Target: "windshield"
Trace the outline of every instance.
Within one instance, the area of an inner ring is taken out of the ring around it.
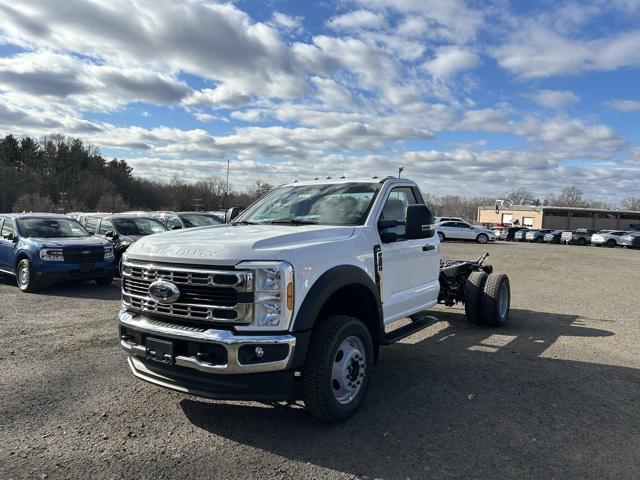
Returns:
[[[180,214],[181,219],[187,228],[203,226],[215,225],[223,223],[221,219],[214,215],[202,214],[195,213],[191,214]]]
[[[370,209],[376,194],[380,188],[380,184],[366,183],[348,183],[344,184],[290,186],[278,188],[251,206],[232,223],[281,224],[301,225],[308,224],[335,225],[359,225],[363,224]]]
[[[167,231],[167,228],[160,222],[154,219],[141,217],[142,218],[129,218],[113,219],[116,230],[119,235],[132,236],[143,236]]]
[[[22,236],[28,238],[54,238],[77,237],[86,237],[90,235],[76,220],[64,218],[25,218],[17,220],[18,229]]]

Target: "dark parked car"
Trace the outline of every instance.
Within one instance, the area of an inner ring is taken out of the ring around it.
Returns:
[[[511,226],[513,227],[508,227],[508,228],[503,238],[507,241],[514,241],[515,234],[519,231],[523,230],[527,230],[526,227],[518,226]]]
[[[620,244],[628,248],[636,249],[640,249],[640,231],[634,231],[622,236],[620,240]]]
[[[572,238],[567,242],[572,245],[578,245],[582,246],[590,244],[592,235],[599,231],[595,229],[576,229],[572,234]]]
[[[218,215],[204,212],[157,212],[154,216],[171,230],[216,225],[224,223]]]
[[[566,231],[562,230],[554,230],[550,232],[549,232],[544,235],[543,240],[545,243],[549,243],[558,244],[562,243],[562,234]]]
[[[539,229],[535,230],[530,230],[526,232],[525,237],[526,242],[534,242],[543,243],[545,234],[552,232],[554,230],[548,229]]]
[[[91,236],[79,222],[63,215],[43,214],[0,214],[0,272],[16,277],[18,287],[25,292],[34,292],[46,284],[66,280],[94,280],[100,284],[111,284],[115,272],[114,249],[109,242]]]
[[[90,233],[105,239],[113,244],[116,263],[119,272],[122,255],[131,244],[140,238],[147,235],[164,232],[168,231],[167,227],[155,218],[142,216],[135,214],[116,214],[94,219],[96,223],[94,228]],[[91,221],[94,217],[88,217]]]
[[[520,242],[526,241],[526,237],[525,236],[526,234],[530,229],[526,227],[519,227],[519,229],[513,233],[513,241]]]

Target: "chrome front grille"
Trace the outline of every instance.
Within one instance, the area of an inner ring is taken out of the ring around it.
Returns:
[[[222,322],[244,324],[251,323],[253,312],[253,276],[251,271],[214,270],[133,262],[124,262],[122,272],[122,296],[124,306],[129,310],[191,320],[210,322]],[[149,287],[155,280],[164,280],[174,284],[180,289],[180,297],[173,303],[160,303],[150,296]]]

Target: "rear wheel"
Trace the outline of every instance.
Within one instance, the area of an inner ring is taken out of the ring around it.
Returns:
[[[479,325],[483,323],[480,304],[488,274],[483,271],[475,271],[470,274],[467,280],[465,287],[465,312],[467,320],[472,324]]]
[[[330,423],[339,423],[353,416],[363,403],[370,381],[373,364],[373,343],[370,333],[362,321],[352,317],[338,315],[325,318],[313,333],[302,376],[303,384],[303,399],[309,411],[313,416]]]
[[[617,242],[613,239],[609,239],[606,244],[608,247],[612,248],[616,246],[617,244]]]
[[[41,287],[36,279],[32,269],[30,261],[28,259],[24,259],[19,262],[17,269],[16,275],[17,279],[17,284],[21,291],[29,293],[35,292]]]
[[[479,234],[476,238],[477,243],[482,244],[486,244],[488,240],[488,236],[485,234]]]
[[[506,325],[509,321],[510,305],[510,283],[507,275],[503,273],[500,274],[492,273],[488,277],[484,286],[484,291],[481,300],[481,310],[484,323],[490,326],[499,327]]]
[[[581,237],[577,240],[577,244],[581,246],[585,246],[586,244],[586,242],[585,238]]]

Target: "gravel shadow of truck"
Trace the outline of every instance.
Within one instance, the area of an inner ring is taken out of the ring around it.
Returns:
[[[630,478],[640,463],[640,452],[637,447],[640,429],[637,419],[640,413],[640,370],[629,368],[553,358],[547,351],[551,345],[565,337],[609,337],[612,331],[586,327],[580,317],[512,309],[513,324],[505,329],[491,330],[476,328],[466,323],[463,314],[453,311],[439,312],[442,328],[413,343],[399,343],[385,350],[376,370],[370,395],[360,415],[341,425],[330,426],[309,418],[299,406],[276,406],[256,404],[232,404],[186,399],[181,401],[182,410],[193,425],[236,442],[273,453],[283,457],[366,478],[524,478]]]

